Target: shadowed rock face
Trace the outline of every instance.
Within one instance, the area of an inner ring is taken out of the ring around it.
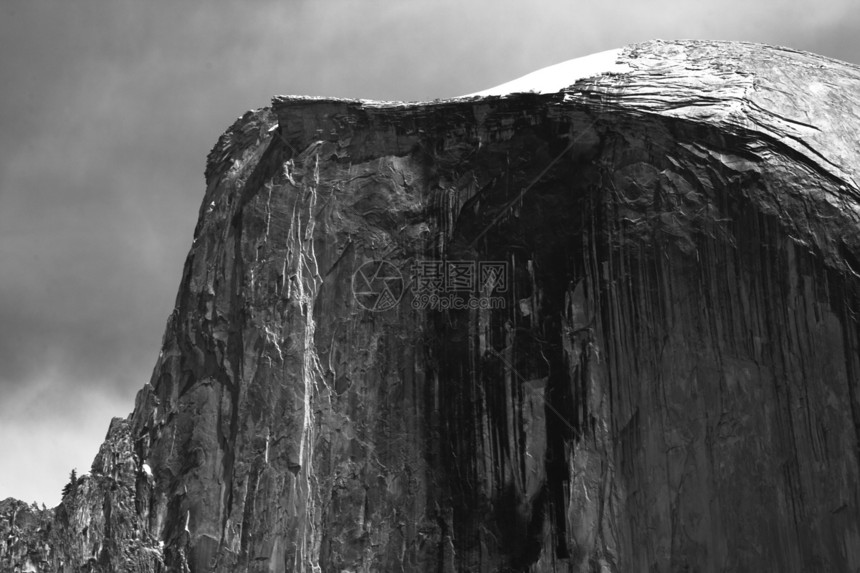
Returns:
[[[559,93],[461,99],[413,104],[278,97],[271,108],[247,113],[223,135],[209,157],[205,199],[160,357],[128,420],[115,420],[92,470],[58,508],[36,516],[44,530],[12,524],[31,537],[0,546],[9,568],[31,553],[38,571],[483,571],[847,571],[860,567],[858,479],[860,338],[860,185],[860,68],[813,55],[759,45],[703,42],[653,42],[625,48],[619,58],[629,71],[583,79]]]

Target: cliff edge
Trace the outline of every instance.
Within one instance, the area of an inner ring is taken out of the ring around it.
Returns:
[[[0,503],[0,567],[7,571],[487,572],[852,571],[860,567],[860,387],[860,145],[860,67],[806,53],[756,44],[656,40],[546,73],[532,94],[527,80],[486,94],[419,104],[277,96],[269,108],[246,113],[220,138],[208,158],[204,201],[159,359],[129,418],[114,420],[90,474],[77,479],[59,507],[41,512],[10,500]]]

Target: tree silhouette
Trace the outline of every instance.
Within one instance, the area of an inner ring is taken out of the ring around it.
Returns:
[[[72,496],[76,490],[77,484],[77,477],[76,470],[72,469],[70,473],[69,483],[65,485],[62,491],[62,498],[64,499],[71,494]]]

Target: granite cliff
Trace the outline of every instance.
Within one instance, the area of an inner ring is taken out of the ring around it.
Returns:
[[[860,322],[860,68],[806,53],[754,44],[658,40],[618,51],[608,72],[572,76],[563,89],[415,103],[276,97],[271,107],[246,113],[221,137],[207,159],[205,197],[159,359],[129,418],[114,420],[89,475],[77,478],[58,508],[43,511],[9,500],[0,505],[0,566],[9,571],[497,572],[854,571],[860,568]]]

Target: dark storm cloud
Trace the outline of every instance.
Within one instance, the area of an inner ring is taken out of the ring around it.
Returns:
[[[9,0],[0,9],[0,285],[0,456],[0,499],[10,495],[54,504],[71,467],[86,471],[112,416],[128,414],[136,391],[150,378],[166,318],[172,307],[202,194],[205,156],[221,132],[246,109],[266,105],[273,94],[300,94],[410,100],[448,97],[479,90],[560,61],[652,38],[707,38],[758,41],[792,46],[855,62],[859,61],[854,1],[833,1],[811,11],[795,2],[611,2],[415,1],[334,0],[307,2],[178,2]]]

